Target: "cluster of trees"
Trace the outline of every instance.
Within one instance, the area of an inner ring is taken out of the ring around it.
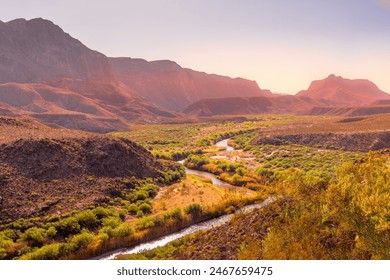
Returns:
[[[158,187],[151,178],[144,180],[137,180],[130,178],[129,180],[125,179],[121,181],[125,188],[119,188],[117,197],[99,206],[92,206],[88,209],[81,211],[73,211],[65,215],[59,216],[48,216],[43,218],[21,219],[15,221],[9,224],[2,225],[0,232],[0,259],[20,258],[23,259],[55,259],[65,257],[70,254],[76,253],[83,250],[89,246],[99,246],[103,243],[112,238],[120,238],[132,236],[135,230],[125,221],[127,215],[135,215],[139,217],[152,213],[153,210],[151,200],[158,192]],[[181,173],[181,168],[177,172]]]
[[[39,259],[57,259],[68,255],[86,247],[93,243],[99,243],[114,237],[123,237],[132,235],[135,231],[128,223],[124,222],[126,212],[121,210],[117,210],[113,207],[98,207],[75,213],[65,218],[56,217],[48,218],[38,226],[31,227],[29,220],[20,220],[14,223],[7,229],[0,232],[0,258]]]
[[[279,214],[265,240],[263,257],[267,259],[390,259],[390,165],[387,157],[371,153],[361,164],[347,163],[337,170],[335,178],[325,178],[314,172],[302,172],[295,170],[290,170],[282,182],[277,185],[283,198],[283,202]]]
[[[327,176],[324,172],[312,171],[307,172],[295,169],[289,169],[284,174],[272,179],[270,186],[273,190],[276,200],[255,214],[238,214],[231,224],[231,232],[240,232],[247,221],[260,214],[265,220],[259,223],[253,223],[242,243],[236,249],[235,258],[242,259],[355,259],[390,259],[390,162],[387,156],[371,153],[361,163],[353,162],[347,163],[338,168],[334,176]],[[202,234],[202,238],[188,236],[157,249],[142,253],[124,257],[128,259],[162,259],[188,256],[191,251],[215,245],[214,240],[208,241],[203,238],[211,234]],[[199,207],[194,205],[186,209],[187,213],[198,213]],[[254,239],[253,232],[265,232]],[[212,257],[205,252],[203,257],[207,259]],[[210,251],[216,252],[220,249],[217,247]],[[267,224],[267,231],[263,229],[264,223]],[[226,237],[219,232],[218,238]]]

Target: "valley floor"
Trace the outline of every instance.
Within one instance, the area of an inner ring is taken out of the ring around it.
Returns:
[[[103,137],[97,142],[91,141],[97,136],[82,132],[74,143],[67,147],[70,138],[75,139],[73,131],[49,129],[32,121],[7,118],[1,119],[0,129],[4,131],[17,130],[13,138],[1,139],[0,163],[3,167],[0,176],[0,205],[3,218],[0,227],[0,259],[70,259],[89,258],[119,248],[138,244],[175,231],[192,224],[228,213],[232,213],[243,206],[272,196],[279,199],[263,208],[250,213],[238,214],[229,223],[206,232],[192,234],[160,248],[139,254],[119,257],[130,259],[371,259],[390,259],[389,244],[390,175],[388,141],[384,138],[390,131],[390,115],[380,115],[351,119],[339,117],[318,117],[261,115],[255,116],[199,119],[190,123],[133,125],[130,131],[116,132]],[[34,155],[39,165],[27,170],[9,160],[10,152],[16,144],[28,153],[34,152],[24,144],[55,139],[51,153],[67,158],[74,182],[67,187],[57,170],[63,169],[55,157]],[[18,217],[7,214],[11,194],[7,189],[13,181],[28,185],[28,179],[41,188],[57,188],[56,197],[48,197],[49,192],[33,190],[24,193],[26,202],[20,201],[20,206],[28,209],[28,201],[43,201],[41,211],[26,215],[21,212]],[[84,198],[65,191],[66,187],[78,188],[80,180],[96,197],[87,203],[80,203]],[[181,161],[187,169],[207,172],[223,183],[219,186],[213,185],[211,179],[184,174],[184,168],[175,161]],[[141,162],[149,168],[123,174],[122,170],[135,170],[122,164],[137,164]],[[95,161],[109,164],[103,169],[96,170],[91,163]],[[224,138],[233,149],[213,145]],[[302,140],[312,136],[317,135],[313,141]],[[74,197],[64,199],[65,192]],[[374,148],[377,152],[366,152]]]

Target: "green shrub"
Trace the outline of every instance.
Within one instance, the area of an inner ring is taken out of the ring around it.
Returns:
[[[68,236],[71,234],[75,234],[79,233],[81,229],[80,225],[75,217],[70,217],[63,219],[56,223],[56,226],[55,226],[59,234],[64,237]]]
[[[19,259],[26,260],[54,260],[59,258],[61,247],[64,245],[61,243],[58,243],[54,244],[46,245],[30,253],[24,255]]]
[[[112,211],[109,210],[111,209],[104,208],[100,206],[92,210],[93,212],[99,220],[104,219],[102,218],[108,217],[112,215]]]
[[[181,220],[183,217],[182,212],[180,208],[174,208],[176,209],[172,209],[172,210],[167,212],[163,214],[163,219],[166,220],[171,218]]]
[[[140,209],[143,213],[147,214],[152,212],[152,207],[151,205],[146,203],[142,203],[139,207],[139,211]]]
[[[130,204],[127,208],[129,213],[133,215],[136,215],[139,209],[137,205],[135,204]]]
[[[154,221],[154,218],[150,217],[145,217],[141,219],[139,219],[136,223],[136,227],[140,230],[142,230],[155,227],[156,225]]]
[[[120,218],[118,217],[107,217],[109,218],[104,218],[102,221],[102,225],[105,227],[110,227],[114,229],[114,228],[118,227],[121,223],[122,222]]]
[[[113,235],[113,228],[110,226],[106,226],[102,228],[101,228],[98,233],[100,234],[97,236],[105,236],[112,237]]]
[[[124,221],[126,217],[127,211],[123,209],[122,209],[118,211],[118,215],[121,220]]]
[[[85,231],[75,236],[74,236],[71,241],[71,244],[74,246],[75,250],[80,249],[78,248],[83,248],[87,247],[90,243],[92,243],[95,237],[92,233]]]
[[[204,212],[204,210],[202,206],[196,203],[188,205],[185,209],[185,213],[190,215],[194,218],[197,218],[201,216]]]
[[[98,226],[99,224],[99,222],[94,212],[90,210],[86,210],[76,214],[76,216],[75,217],[81,227],[84,228],[92,229]]]
[[[33,227],[28,229],[20,236],[20,240],[22,241],[26,241],[30,242],[33,246],[42,246],[48,236],[46,230],[42,228]]]
[[[56,228],[53,226],[49,227],[46,231],[47,237],[52,238],[56,236],[57,232]]]
[[[144,214],[142,210],[138,210],[136,215],[137,217],[138,218],[144,217],[143,216]]]
[[[124,237],[132,235],[134,232],[133,228],[128,224],[126,223],[121,223],[117,228],[113,229],[112,234],[113,236],[118,237]]]
[[[9,238],[5,232],[0,232],[0,259],[2,259],[6,258],[7,254],[6,253],[6,249],[11,246],[12,246],[14,242],[13,241],[11,238]]]

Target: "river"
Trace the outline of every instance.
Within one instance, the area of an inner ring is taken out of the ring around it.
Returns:
[[[198,231],[210,229],[224,224],[231,220],[234,214],[227,214],[229,215],[224,215],[217,218],[211,219],[207,221],[192,225],[180,231],[157,239],[152,241],[143,243],[135,246],[131,248],[119,249],[106,254],[102,255],[94,259],[101,260],[110,260],[114,259],[119,255],[139,253],[140,252],[150,250],[167,244],[170,242],[190,234],[198,232]],[[247,212],[255,209],[259,209],[267,205],[274,200],[271,197],[259,204],[255,204],[246,206],[235,212]]]
[[[138,253],[142,251],[149,250],[165,245],[172,241],[190,234],[198,232],[198,231],[210,229],[224,224],[231,220],[234,215],[233,214],[229,214],[190,226],[180,231],[162,237],[151,241],[140,244],[130,248],[125,248],[116,250],[102,255],[93,259],[98,260],[110,260],[115,259],[118,255]],[[213,184],[219,186],[219,187],[230,186],[230,185],[220,180],[213,174],[207,172],[195,170],[187,169],[186,167],[186,174],[195,175],[204,178],[210,178]],[[255,204],[246,206],[237,211],[240,212],[246,212],[255,209],[260,209],[274,200],[271,197],[259,204]],[[232,151],[235,149],[227,144],[229,139],[225,139],[218,142],[214,146],[225,147],[227,151]],[[184,160],[177,162],[183,164]]]
[[[185,168],[185,170],[186,174],[193,175],[203,178],[207,178],[211,179],[212,183],[213,184],[220,187],[224,187],[231,186],[231,185],[218,179],[214,174],[208,172],[190,169]],[[225,139],[216,143],[215,146],[222,147],[223,147],[229,152],[234,151],[233,147],[228,145],[228,140],[230,139]],[[184,160],[180,160],[182,161],[177,162],[183,165],[184,164]]]
[[[231,185],[218,179],[214,174],[207,172],[197,170],[189,169],[185,168],[185,170],[186,174],[193,175],[203,178],[207,178],[211,179],[212,183],[213,184],[220,187],[230,186]],[[181,162],[182,161],[178,162],[181,163]]]
[[[225,147],[227,152],[229,152],[234,151],[234,147],[228,145],[228,141],[231,139],[225,139],[223,140],[222,140],[216,143],[215,146],[221,147]]]

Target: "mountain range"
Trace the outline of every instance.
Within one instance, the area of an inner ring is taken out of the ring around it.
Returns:
[[[175,62],[167,60],[153,61],[123,57],[111,58],[89,48],[63,31],[60,27],[45,19],[38,18],[33,20],[18,19],[7,22],[0,22],[0,115],[13,116],[27,115],[53,127],[63,127],[98,132],[105,132],[128,129],[128,122],[158,122],[171,121],[188,115],[209,116],[223,114],[286,113],[329,114],[336,112],[334,107],[375,106],[381,112],[390,107],[389,103],[373,104],[379,100],[390,100],[390,95],[382,91],[374,84],[367,80],[350,80],[331,75],[323,80],[312,82],[309,88],[294,95],[277,95],[268,90],[261,89],[256,82],[240,78],[233,78],[196,71],[182,67]]]

